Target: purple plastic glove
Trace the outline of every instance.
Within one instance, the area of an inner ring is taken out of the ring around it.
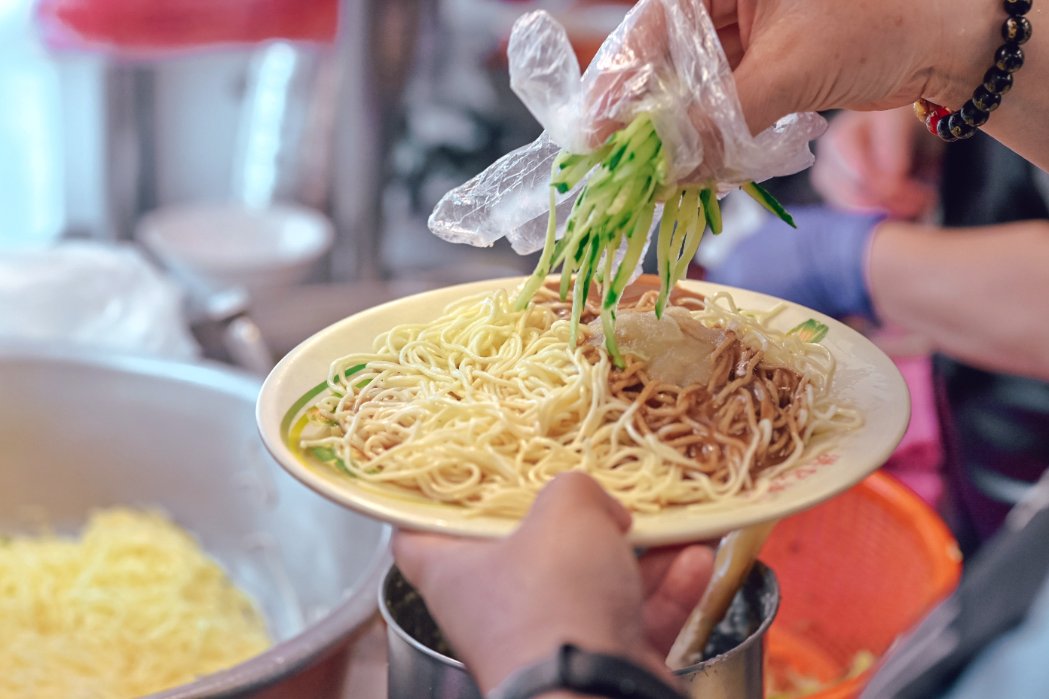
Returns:
[[[880,215],[843,212],[821,207],[807,207],[792,211],[797,230],[770,216],[758,230],[738,243],[721,264],[708,270],[707,278],[711,281],[765,293],[792,301],[835,317],[861,316],[874,320],[875,316],[866,282],[865,268],[867,251],[874,228],[884,217]]]

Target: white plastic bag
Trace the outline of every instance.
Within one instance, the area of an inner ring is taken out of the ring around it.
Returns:
[[[745,182],[792,174],[813,164],[809,142],[823,132],[826,122],[815,113],[789,115],[755,137],[751,136],[741,109],[729,65],[713,25],[700,0],[641,0],[604,43],[583,76],[564,28],[545,11],[528,12],[515,23],[508,47],[512,88],[546,130],[536,141],[504,156],[479,175],[443,196],[428,219],[433,234],[452,242],[488,247],[505,235],[518,253],[528,254],[542,248],[549,209],[550,168],[560,148],[580,154],[594,150],[610,132],[629,123],[637,114],[649,113],[670,160],[670,181],[684,183],[716,183],[722,195]],[[557,197],[562,223],[576,191]]]
[[[194,359],[201,350],[190,333],[183,314],[181,291],[132,247],[72,241],[48,248],[0,253],[0,339],[130,352],[179,359]]]

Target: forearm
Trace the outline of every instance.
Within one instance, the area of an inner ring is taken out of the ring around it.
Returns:
[[[951,230],[898,222],[881,223],[871,244],[868,263],[868,279],[874,306],[881,319],[924,334],[937,350],[977,366],[1003,372],[1049,379],[1049,325],[1046,321],[1049,291],[1049,221],[1033,221],[976,228]]]

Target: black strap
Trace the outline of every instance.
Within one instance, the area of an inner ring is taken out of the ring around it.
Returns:
[[[651,672],[622,657],[585,651],[571,644],[563,644],[552,657],[517,672],[489,695],[488,699],[529,699],[550,691],[563,690],[587,696],[604,697],[608,699],[683,699],[683,695]]]

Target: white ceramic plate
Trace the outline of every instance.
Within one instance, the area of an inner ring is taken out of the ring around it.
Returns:
[[[711,539],[744,526],[789,515],[812,506],[852,486],[882,465],[902,438],[909,420],[910,402],[906,384],[893,362],[865,337],[845,325],[812,310],[790,303],[773,324],[785,330],[814,317],[831,327],[823,343],[835,356],[839,365],[831,388],[837,401],[856,408],[864,417],[864,426],[842,437],[833,449],[779,477],[770,492],[754,500],[668,509],[660,513],[635,515],[631,539],[637,545],[659,545]],[[473,293],[517,286],[522,279],[505,278],[448,287],[400,299],[348,317],[307,339],[280,361],[263,384],[257,406],[257,421],[266,446],[285,469],[315,491],[341,504],[384,521],[407,528],[469,536],[497,537],[509,533],[516,524],[516,519],[469,514],[457,506],[430,501],[421,495],[386,490],[348,477],[302,454],[291,434],[304,419],[304,412],[322,391],[330,363],[345,354],[371,351],[374,337],[396,325],[434,319],[448,303]],[[767,295],[696,281],[681,282],[698,293],[729,291],[741,309],[766,310],[785,302]]]

